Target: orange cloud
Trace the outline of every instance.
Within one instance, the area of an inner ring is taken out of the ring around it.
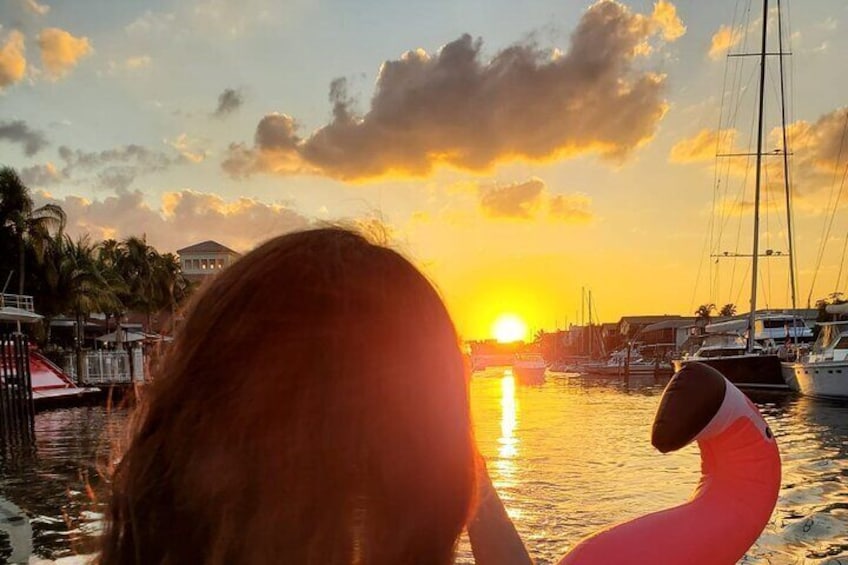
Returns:
[[[703,129],[694,136],[677,142],[670,150],[669,161],[673,163],[686,163],[706,161],[712,161],[718,153],[729,152],[733,146],[738,132],[734,129],[726,129],[719,132],[709,129]]]
[[[660,0],[655,4],[652,16],[652,21],[660,28],[663,38],[667,41],[675,41],[684,35],[687,29],[677,15],[676,8],[672,3],[665,0]]]
[[[733,47],[740,43],[743,37],[742,31],[723,24],[715,33],[712,37],[708,55],[712,60],[717,60],[729,51]]]
[[[41,50],[41,60],[48,77],[55,81],[63,77],[77,65],[81,59],[90,54],[93,50],[87,37],[76,37],[64,30],[57,28],[44,28],[37,39]]]
[[[67,214],[69,221],[66,231],[73,237],[87,233],[96,239],[111,238],[122,238],[132,235],[146,234],[148,240],[163,251],[171,251],[192,243],[212,238],[238,250],[246,250],[277,234],[307,227],[310,221],[290,207],[277,204],[268,204],[244,197],[228,201],[218,195],[185,189],[180,191],[165,193],[156,208],[145,202],[143,193],[139,191],[123,191],[98,201],[72,195],[57,200],[41,190],[35,194],[39,204],[52,203],[61,205]]]
[[[486,171],[500,163],[513,160],[544,161],[591,153],[619,162],[652,137],[668,106],[663,98],[664,77],[646,70],[633,62],[650,51],[649,41],[658,37],[670,42],[686,32],[671,3],[659,0],[651,16],[636,13],[614,0],[600,0],[586,11],[572,34],[569,52],[552,54],[533,45],[517,44],[506,48],[487,61],[482,57],[482,42],[465,35],[431,54],[418,48],[382,65],[368,113],[356,115],[343,78],[334,80],[329,88],[334,119],[305,138],[298,135],[297,122],[283,114],[268,114],[258,124],[252,145],[232,143],[221,167],[233,177],[245,177],[258,172],[277,174],[315,173],[350,182],[392,175],[426,177],[441,165],[477,172]]]
[[[835,179],[838,183],[848,164],[848,107],[837,109],[823,115],[814,122],[800,120],[787,125],[787,141],[791,155],[791,175],[790,179],[797,204],[811,211],[823,209],[822,204]],[[679,141],[670,151],[669,160],[676,163],[691,163],[713,161],[716,152],[747,151],[751,149],[736,149],[734,143],[738,132],[732,129],[722,130],[720,134],[706,128],[690,138]],[[765,189],[774,192],[783,191],[785,184],[782,157],[770,156],[764,160]],[[727,171],[738,176],[745,175],[753,164],[753,159],[731,159]],[[781,128],[775,128],[768,133],[766,153],[782,150],[783,142]]]
[[[487,217],[498,219],[529,220],[539,219],[545,212],[550,220],[570,223],[586,223],[594,217],[590,210],[591,200],[588,196],[579,193],[569,194],[551,195],[544,181],[535,177],[523,182],[501,185],[478,186],[478,203],[481,210]]]
[[[586,223],[594,220],[594,214],[590,211],[591,200],[587,195],[579,193],[556,195],[551,197],[549,201],[549,214],[551,218],[569,223]]]
[[[16,30],[12,30],[9,35],[6,41],[0,48],[0,91],[9,86],[22,80],[26,72],[25,43],[23,34]]]

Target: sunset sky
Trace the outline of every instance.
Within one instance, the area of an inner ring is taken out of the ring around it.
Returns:
[[[145,233],[149,242],[166,251],[211,238],[242,252],[277,233],[322,223],[383,221],[396,245],[431,277],[444,295],[465,338],[488,337],[495,317],[509,311],[524,319],[532,331],[578,321],[581,287],[592,288],[599,317],[608,322],[627,314],[691,314],[700,302],[748,304],[748,260],[709,262],[710,250],[749,253],[753,172],[742,159],[715,161],[715,151],[751,151],[756,60],[725,56],[758,48],[762,3],[742,0],[631,2],[475,0],[380,2],[369,0],[160,0],[152,2],[0,0],[0,163],[17,167],[40,203],[58,201],[68,213],[70,234],[90,233],[96,239]],[[784,25],[790,25],[792,58],[787,63],[800,304],[807,301],[832,204],[848,164],[848,75],[843,71],[848,47],[848,4],[841,0],[784,1]],[[767,158],[762,234],[762,248],[787,251],[780,159]],[[837,282],[848,223],[842,194],[813,289],[812,301],[844,287],[848,268]],[[763,261],[760,306],[788,305],[787,259]],[[771,60],[767,77],[768,150],[780,149],[777,58]]]

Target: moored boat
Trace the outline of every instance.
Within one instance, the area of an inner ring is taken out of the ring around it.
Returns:
[[[712,367],[724,375],[731,383],[741,388],[751,388],[785,390],[789,388],[783,377],[779,357],[773,354],[766,354],[761,345],[755,344],[750,349],[742,337],[734,334],[711,334],[704,337],[703,343],[693,355],[673,361],[674,371],[678,372],[689,363],[700,362]]]
[[[513,375],[519,383],[532,385],[537,384],[542,384],[545,380],[545,376],[547,369],[547,365],[541,354],[531,353],[521,353],[515,355],[512,366]]]
[[[795,388],[804,395],[816,397],[848,398],[848,321],[821,323],[819,335],[810,352],[802,356],[798,361],[781,363],[784,377]]]

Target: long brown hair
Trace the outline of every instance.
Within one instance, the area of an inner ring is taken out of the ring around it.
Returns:
[[[457,538],[465,525],[475,486],[466,373],[456,333],[442,300],[429,282],[402,256],[346,230],[330,228],[283,235],[260,246],[220,274],[195,300],[140,409],[137,429],[115,473],[100,561],[104,565],[276,563],[320,564],[444,564],[452,561]]]

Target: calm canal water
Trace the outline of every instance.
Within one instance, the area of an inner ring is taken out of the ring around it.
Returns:
[[[695,446],[667,456],[656,453],[649,444],[650,425],[664,384],[647,381],[626,385],[620,381],[583,379],[572,375],[552,375],[543,387],[517,387],[508,372],[493,369],[472,378],[472,402],[478,441],[500,494],[538,563],[552,563],[583,537],[603,526],[686,501],[698,479],[699,456]],[[780,394],[755,398],[779,440],[784,464],[784,479],[779,502],[768,527],[742,563],[759,564],[848,564],[848,403],[834,403]],[[99,528],[105,489],[103,475],[111,446],[120,440],[128,415],[126,411],[93,406],[37,414],[37,449],[32,455],[4,466],[0,494],[28,511],[34,530],[34,545],[39,555],[52,558],[91,551]],[[462,542],[459,563],[471,563],[466,542]]]

